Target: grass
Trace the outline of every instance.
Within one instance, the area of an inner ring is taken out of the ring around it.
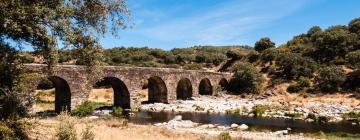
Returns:
[[[316,133],[305,133],[304,136],[320,139],[337,140],[356,140],[360,139],[360,134],[354,134],[342,132],[337,132],[325,133],[321,131],[320,131]]]
[[[253,113],[255,117],[260,117],[265,113],[266,109],[264,106],[260,105],[256,105],[252,107],[252,109],[251,113]]]
[[[124,126],[125,119],[114,118],[108,119],[100,119],[92,120],[84,118],[79,118],[73,117],[75,120],[74,128],[76,129],[76,133],[78,138],[82,137],[82,134],[86,132],[86,127],[89,125],[93,126],[91,129],[94,135],[95,139],[107,140],[111,140],[115,139],[122,140],[128,139],[130,138],[136,140],[196,140],[202,136],[198,134],[193,134],[189,132],[180,133],[150,125],[137,125],[130,123]],[[35,127],[31,127],[29,131],[31,139],[55,139],[57,128],[62,121],[55,119],[41,119],[39,120],[32,120],[37,122]],[[216,139],[209,136],[204,136],[205,139],[215,140]]]
[[[297,119],[303,116],[301,115],[303,114],[297,113],[285,113],[284,115],[291,118],[292,119]]]

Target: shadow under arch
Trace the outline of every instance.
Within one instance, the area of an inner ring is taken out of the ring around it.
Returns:
[[[176,96],[177,100],[186,100],[191,98],[193,93],[191,82],[188,78],[182,78],[178,83],[176,90]]]
[[[71,110],[71,93],[70,88],[67,81],[60,77],[56,76],[51,76],[47,78],[52,84],[52,88],[55,88],[55,112],[58,114],[64,111],[70,112]],[[38,88],[38,90],[41,83],[40,81],[37,88]],[[44,78],[43,82],[45,80]],[[50,88],[49,86],[48,88]]]
[[[100,81],[96,83],[96,85],[101,87],[102,86],[111,86],[113,89],[114,94],[113,101],[113,106],[116,107],[120,107],[123,109],[130,109],[130,94],[127,87],[123,81],[115,77],[105,77]]]
[[[224,78],[222,78],[219,83],[219,84],[222,88],[222,90],[227,90],[229,82],[228,84],[228,81]]]
[[[167,88],[165,83],[161,78],[157,76],[153,76],[148,79],[148,103],[168,103],[167,96]]]
[[[213,91],[213,88],[209,79],[207,78],[205,78],[201,80],[199,86],[199,94],[202,95],[212,95]]]

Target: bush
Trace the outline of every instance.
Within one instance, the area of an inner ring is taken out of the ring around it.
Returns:
[[[229,133],[230,132],[221,132],[218,137],[219,137],[219,140],[231,140],[232,139]]]
[[[116,117],[122,117],[123,115],[123,109],[120,107],[114,107],[113,110],[112,115]]]
[[[255,117],[261,117],[265,112],[266,108],[264,106],[258,105],[256,105],[252,107],[252,112],[250,113],[253,113]]]
[[[306,77],[300,77],[297,83],[289,86],[287,89],[288,92],[293,93],[298,92],[304,89],[305,88],[310,87],[310,80]]]
[[[276,48],[270,48],[268,49],[267,49],[262,52],[260,57],[262,61],[266,63],[266,62],[270,62],[271,65],[273,60],[274,61],[278,55],[278,52]]]
[[[288,79],[296,79],[300,77],[301,76],[307,77],[311,77],[316,70],[317,68],[317,63],[310,58],[301,56],[300,54],[294,53],[282,53],[276,60],[276,65],[278,66],[278,70],[279,70],[282,76]]]
[[[346,55],[346,60],[348,64],[352,67],[356,69],[360,69],[360,50],[355,51],[351,52]]]
[[[202,68],[201,64],[195,63],[191,63],[193,64],[186,64],[183,68],[187,70],[198,70],[202,69]]]
[[[235,64],[232,68],[232,72],[233,70],[234,74],[232,78],[229,83],[229,91],[234,92],[238,92],[253,93],[258,94],[262,91],[263,83],[264,80],[261,73],[258,71],[256,67],[249,63],[238,63],[240,64]]]
[[[345,74],[340,67],[334,66],[330,66],[322,68],[321,68],[317,77],[316,76],[316,80],[318,83],[319,88],[320,86],[321,91],[326,92],[330,92],[339,91],[340,86],[346,81],[346,76]]]
[[[270,40],[271,39],[267,37],[263,37],[265,38],[262,38],[258,41],[256,42],[254,47],[256,51],[261,52],[269,48],[275,48],[275,43]]]
[[[7,120],[3,121],[0,121],[0,138],[4,140],[16,140],[29,139],[26,133],[26,127],[27,127],[25,123],[21,121]]]
[[[253,63],[257,62],[259,58],[260,57],[258,52],[254,51],[253,51],[249,52],[249,53],[246,57],[248,62]]]
[[[74,126],[75,125],[73,121],[67,114],[61,114],[57,117],[59,117],[59,121],[61,122],[56,132],[56,136],[58,140],[77,140],[77,135],[76,130]]]
[[[71,115],[75,116],[84,117],[92,114],[92,113],[96,108],[96,106],[97,104],[93,102],[89,101],[86,101],[81,104],[75,109],[71,112]]]

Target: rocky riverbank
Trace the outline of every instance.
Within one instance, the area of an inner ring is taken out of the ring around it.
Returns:
[[[286,130],[282,130],[273,132],[260,132],[246,131],[249,127],[245,124],[237,125],[239,124],[232,124],[229,126],[220,125],[214,124],[203,124],[195,123],[189,120],[182,120],[182,116],[176,116],[175,118],[167,122],[159,123],[153,125],[170,130],[175,132],[184,132],[198,134],[202,135],[217,136],[222,134],[220,133],[227,133],[232,137],[243,138],[241,139],[268,140],[312,140],[315,138],[309,138],[302,135],[294,134],[289,134],[290,129]]]
[[[360,104],[356,105],[348,105],[340,103],[328,103],[312,101],[307,102],[291,101],[274,101],[267,98],[242,98],[229,95],[225,95],[222,97],[206,96],[194,97],[190,100],[180,100],[170,104],[157,103],[151,104],[144,104],[139,106],[139,110],[143,111],[160,112],[184,112],[207,113],[212,113],[235,114],[246,115],[251,116],[260,115],[264,117],[271,117],[293,119],[299,119],[309,121],[337,122],[344,120],[344,114],[351,112],[360,112]]]

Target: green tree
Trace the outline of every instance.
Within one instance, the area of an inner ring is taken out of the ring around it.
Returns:
[[[320,69],[318,74],[316,78],[318,85],[323,92],[328,92],[339,91],[340,86],[346,81],[346,76],[345,74],[340,67],[336,66],[327,66],[329,67],[324,67]]]
[[[359,35],[360,35],[360,18],[356,18],[351,21],[350,22],[348,26],[349,27],[349,31],[353,33],[355,33]]]
[[[358,51],[354,51],[347,54],[346,57],[347,63],[352,66],[352,67],[356,69],[360,69],[360,50],[356,50]]]
[[[345,26],[333,26],[329,28],[322,32],[317,32],[311,37],[314,45],[315,47],[314,52],[312,52],[311,57],[312,57],[320,62],[325,63],[329,62],[335,59],[336,57],[345,58],[346,53],[354,49],[354,45],[356,44],[356,34],[352,33],[349,32]]]
[[[307,36],[311,37],[313,34],[323,31],[322,30],[319,26],[314,26],[310,28],[307,33]]]
[[[253,93],[258,94],[262,91],[263,85],[264,80],[262,74],[258,71],[256,67],[250,63],[236,63],[232,68],[232,72],[234,72],[234,74],[232,78],[229,83],[229,91],[234,92],[238,92]]]
[[[281,53],[277,58],[276,60],[277,70],[279,70],[281,74],[281,76],[285,77],[287,79],[296,79],[300,77],[301,76],[307,77],[311,77],[316,70],[317,66],[317,63],[310,58],[301,56],[300,54],[294,53]]]
[[[265,38],[262,38],[258,41],[255,43],[255,47],[254,47],[256,51],[261,52],[264,50],[268,49],[269,48],[275,48],[275,43],[270,40],[271,39],[267,37],[263,37]]]
[[[60,41],[66,46],[81,48],[81,51],[88,51],[78,55],[78,59],[87,59],[83,62],[94,59],[98,54],[96,52],[100,46],[97,39],[100,35],[104,35],[108,32],[112,32],[115,36],[118,30],[127,27],[126,23],[129,16],[129,11],[126,7],[126,1],[122,0],[55,0],[49,1],[7,0],[1,0],[0,3],[0,38],[6,37],[21,43],[26,42],[30,43],[35,49],[43,55],[51,71],[53,65],[57,63],[57,47]],[[94,64],[93,62],[85,64],[90,65]]]
[[[278,55],[278,50],[275,48],[270,48],[268,49],[267,49],[262,52],[260,57],[262,61],[266,63],[266,62],[270,62],[271,65],[272,63],[276,58]]]

